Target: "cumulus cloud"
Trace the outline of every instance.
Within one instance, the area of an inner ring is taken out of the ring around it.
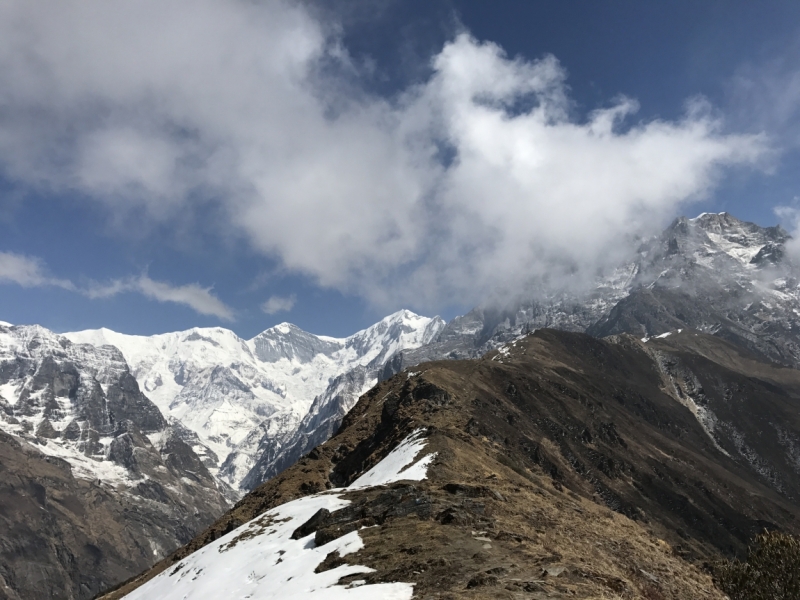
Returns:
[[[9,0],[0,5],[0,164],[8,178],[52,191],[77,190],[116,211],[134,208],[155,220],[181,219],[197,202],[218,204],[228,221],[219,225],[249,240],[251,246],[290,270],[308,275],[322,285],[360,294],[377,303],[422,306],[480,301],[490,291],[518,289],[532,281],[584,282],[633,247],[634,236],[661,227],[663,219],[712,189],[723,167],[759,164],[768,148],[763,136],[729,133],[701,101],[690,102],[682,120],[635,121],[637,102],[623,97],[583,118],[572,116],[565,70],[554,56],[533,60],[508,57],[500,47],[461,33],[431,59],[431,75],[395,98],[380,98],[359,87],[359,72],[333,28],[324,26],[299,4],[275,0],[143,0],[108,3],[100,0]]]
[[[284,297],[273,295],[261,305],[261,310],[268,315],[273,315],[278,313],[291,311],[296,302],[296,296],[293,294],[289,296]]]
[[[0,252],[0,283],[13,283],[25,287],[39,287],[50,286],[68,289],[74,289],[73,284],[69,281],[52,277],[47,274],[44,264],[37,258],[9,252]]]

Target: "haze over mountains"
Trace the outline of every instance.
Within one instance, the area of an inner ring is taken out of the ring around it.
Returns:
[[[49,517],[72,509],[70,521],[81,534],[52,536],[59,540],[58,548],[30,554],[9,551],[0,568],[3,585],[26,598],[32,592],[84,599],[161,558],[216,518],[245,491],[256,489],[203,540],[217,537],[282,501],[349,484],[420,422],[446,446],[465,435],[489,441],[484,459],[501,463],[524,478],[529,469],[565,488],[642,523],[641,510],[662,528],[657,534],[701,557],[742,548],[753,526],[762,521],[791,528],[797,493],[792,480],[799,473],[800,428],[792,421],[800,391],[793,375],[800,359],[798,269],[786,249],[788,233],[743,222],[725,213],[678,219],[659,236],[642,242],[635,257],[599,278],[587,293],[538,291],[532,298],[479,308],[448,323],[402,311],[345,339],[316,336],[284,323],[244,341],[225,328],[204,328],[149,337],[130,336],[103,329],[58,335],[36,326],[0,325],[0,422],[20,485],[5,492],[19,512],[4,515],[8,531],[17,531],[32,513],[52,524],[63,520]],[[523,360],[525,393],[517,383],[492,374],[483,384],[478,405],[469,405],[459,377],[471,380],[472,369],[495,368],[485,361],[454,366],[443,395],[417,381],[415,371],[399,372],[433,359],[476,359],[498,348],[493,363],[504,362],[522,334],[548,327],[597,337],[617,336],[606,342],[537,332]],[[676,457],[675,444],[689,443],[695,454],[674,458],[675,464],[701,464],[718,478],[720,489],[736,484],[709,504],[687,491],[683,466],[672,475],[653,463],[659,452]],[[86,533],[86,523],[97,517],[91,494],[102,494],[111,514],[128,515],[135,504],[139,529],[120,534],[112,548]],[[620,379],[602,384],[587,380],[575,363],[587,361],[586,370],[621,369],[621,363],[640,364],[634,391]],[[335,434],[345,419],[344,439],[322,451],[333,471],[291,465]],[[412,411],[401,420],[391,410],[385,415],[375,391],[362,395],[383,380]],[[544,399],[530,377],[538,369],[548,370],[546,387],[563,405],[533,419]],[[642,422],[653,429],[659,450],[647,450],[645,465],[634,451]],[[767,402],[771,434],[767,439],[749,428],[760,417],[758,402]],[[525,443],[506,440],[501,422],[532,427]],[[665,489],[678,488],[693,510],[676,513]],[[361,395],[364,414],[374,414],[362,430],[348,413]],[[754,509],[742,508],[742,489],[755,490],[766,499]],[[50,492],[56,462],[71,500]],[[726,519],[739,529],[729,535],[708,524]],[[125,556],[127,547],[144,547],[141,540],[157,540],[147,552]],[[464,479],[479,477],[472,458],[464,463]],[[490,395],[517,406],[489,409]],[[508,488],[499,495],[514,494],[514,475],[502,474]],[[568,374],[547,361],[561,352]],[[596,397],[604,409],[594,414],[584,400]],[[47,585],[30,575],[36,569],[48,569]],[[181,519],[179,531],[163,526],[163,519]],[[73,566],[94,561],[93,577],[83,580],[87,568]],[[681,529],[685,542],[670,538],[666,531]],[[632,489],[623,486],[620,473],[633,478]],[[435,427],[456,427],[439,439]],[[291,467],[288,475],[258,486]]]

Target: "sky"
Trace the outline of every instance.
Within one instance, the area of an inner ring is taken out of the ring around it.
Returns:
[[[98,327],[145,335],[202,326],[226,326],[246,339],[283,320],[324,335],[346,336],[401,308],[448,319],[486,301],[551,286],[588,286],[595,274],[623,260],[641,237],[657,233],[678,215],[726,211],[744,220],[796,230],[800,221],[800,4],[795,1],[607,1],[325,0],[62,0],[9,0],[0,5],[0,320],[18,324],[37,323],[59,332]]]

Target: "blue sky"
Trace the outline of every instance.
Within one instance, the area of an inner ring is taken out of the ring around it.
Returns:
[[[41,324],[58,331],[106,326],[122,332],[148,334],[197,326],[225,325],[246,338],[283,320],[319,334],[346,335],[401,307],[450,318],[493,295],[518,292],[515,285],[565,271],[589,274],[619,258],[620,235],[653,233],[677,215],[722,210],[766,226],[778,222],[774,209],[783,205],[790,230],[800,190],[798,158],[800,91],[799,2],[468,2],[431,0],[310,2],[179,0],[108,3],[11,0],[0,12],[0,321]]]

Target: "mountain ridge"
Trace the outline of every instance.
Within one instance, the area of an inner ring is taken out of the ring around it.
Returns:
[[[273,542],[274,527],[252,528],[262,514],[275,514],[299,501],[345,493],[351,504],[290,521],[289,529],[322,559],[318,573],[350,564],[375,570],[319,580],[332,597],[346,597],[354,587],[368,595],[370,587],[398,581],[413,585],[414,597],[473,598],[562,598],[635,597],[671,599],[724,597],[698,567],[721,556],[744,552],[751,536],[767,527],[797,532],[800,521],[794,441],[800,439],[800,372],[768,362],[717,337],[692,330],[643,340],[627,334],[600,340],[584,334],[542,329],[502,346],[479,359],[431,362],[397,374],[364,394],[333,437],[276,477],[258,487],[190,544],[103,599],[140,598],[148,591],[173,589],[182,570],[196,564],[205,548],[239,538],[253,539],[253,549]],[[367,473],[385,468],[416,431],[426,443],[416,460],[429,459],[426,478],[394,481],[354,490]],[[279,598],[279,590],[258,582],[270,581],[272,561],[265,560],[247,585],[252,597]],[[356,530],[364,546],[350,556],[336,549]],[[186,579],[177,590],[203,599],[203,592]],[[714,413],[717,428],[709,431],[707,415]]]
[[[259,459],[253,455],[269,440],[284,439],[283,444],[292,444],[285,438],[313,434],[303,430],[303,420],[311,406],[324,406],[337,399],[332,416],[341,415],[377,379],[385,361],[401,350],[425,344],[445,325],[440,318],[421,317],[407,310],[401,310],[348,337],[336,338],[311,334],[290,323],[280,323],[246,341],[224,328],[193,328],[186,331],[148,336],[130,336],[105,329],[66,333],[65,338],[98,346],[109,345],[120,348],[141,386],[162,411],[195,435],[187,440],[219,479],[237,489],[243,481],[260,483],[266,468],[249,475]],[[351,373],[349,389],[344,389],[336,379]],[[305,449],[301,443],[297,452]]]

